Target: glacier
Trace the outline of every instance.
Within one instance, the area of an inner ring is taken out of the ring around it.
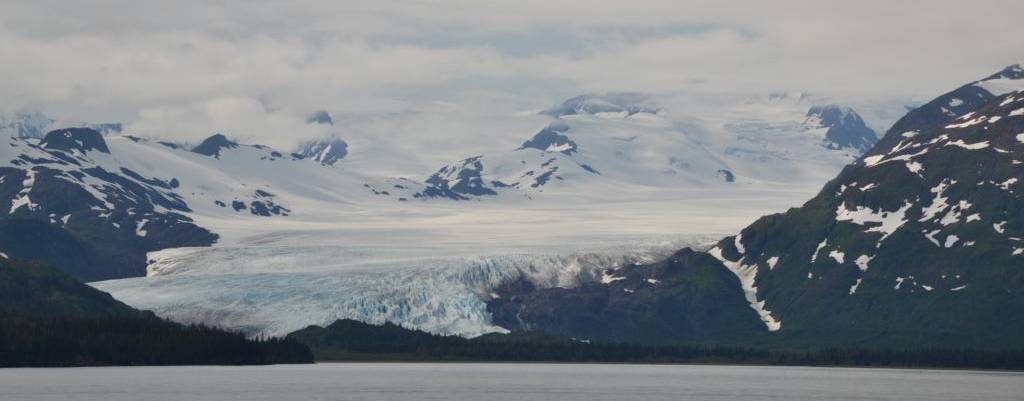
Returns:
[[[710,243],[710,237],[693,243],[674,241],[607,250],[561,254],[509,254],[470,256],[451,258],[411,258],[382,249],[346,249],[338,247],[263,247],[175,249],[156,253],[149,277],[95,282],[94,286],[137,308],[152,310],[159,315],[177,321],[209,324],[238,330],[250,335],[280,336],[313,324],[323,325],[344,318],[376,323],[390,322],[435,333],[472,337],[507,330],[491,324],[485,301],[494,295],[491,290],[506,281],[525,277],[541,286],[573,286],[584,280],[591,280],[610,267],[654,261],[683,246]],[[190,271],[192,266],[204,266],[204,271]],[[303,265],[303,269],[281,267]]]

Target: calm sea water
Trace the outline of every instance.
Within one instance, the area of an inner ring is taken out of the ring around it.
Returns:
[[[1024,400],[1024,374],[993,372],[820,368],[708,366],[510,364],[469,364],[340,363],[300,366],[234,367],[164,367],[29,369],[0,369],[0,400],[141,400],[152,401],[175,400],[375,400],[517,400],[787,400],[928,400]]]

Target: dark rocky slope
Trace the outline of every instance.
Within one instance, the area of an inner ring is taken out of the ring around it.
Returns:
[[[96,161],[109,157],[110,150],[101,134],[92,129],[77,128],[49,132],[38,144],[23,140],[11,143],[26,149],[8,167],[0,167],[0,200],[5,200],[10,207],[9,213],[0,213],[0,250],[15,258],[45,262],[58,266],[80,280],[89,281],[145,275],[146,252],[175,247],[211,245],[218,236],[197,225],[186,214],[191,210],[182,197],[173,191],[179,184],[175,178],[168,181],[146,177],[123,167],[113,171]]]

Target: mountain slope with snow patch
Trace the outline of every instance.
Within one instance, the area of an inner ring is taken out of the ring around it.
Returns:
[[[1022,347],[1024,296],[1019,290],[1024,282],[1024,213],[1020,184],[1024,177],[1024,140],[1024,92],[1010,92],[997,96],[970,83],[925,105],[901,119],[871,151],[846,168],[805,205],[759,219],[735,235],[726,237],[702,254],[717,260],[718,270],[735,275],[734,287],[725,289],[698,274],[709,262],[696,258],[663,261],[685,278],[674,287],[647,286],[645,280],[659,280],[659,264],[607,268],[618,277],[634,278],[572,288],[523,289],[509,286],[488,306],[509,330],[549,330],[563,335],[622,340],[644,339],[668,326],[696,319],[699,325],[721,326],[699,309],[681,313],[657,313],[657,306],[702,293],[726,291],[748,302],[748,310],[732,317],[760,322],[760,329],[748,333],[747,343],[810,347],[859,346],[1017,349]],[[608,325],[586,317],[612,313],[629,326]],[[679,331],[675,341],[705,340],[699,333]],[[541,312],[557,308],[563,312],[558,322],[550,322]],[[957,113],[946,107],[952,98],[964,100]],[[978,101],[965,99],[964,93],[978,94]]]

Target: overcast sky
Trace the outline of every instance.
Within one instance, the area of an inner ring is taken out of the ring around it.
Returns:
[[[276,1],[0,0],[0,110],[36,109],[68,119],[129,122],[133,130],[145,135],[193,139],[220,130],[237,136],[266,137],[286,132],[296,138],[319,134],[300,121],[307,113],[321,108],[354,119],[443,110],[468,113],[498,107],[512,112],[542,108],[577,93],[613,91],[725,91],[758,92],[793,90],[827,93],[854,92],[930,96],[1024,60],[1024,1],[696,1],[359,1]]]

